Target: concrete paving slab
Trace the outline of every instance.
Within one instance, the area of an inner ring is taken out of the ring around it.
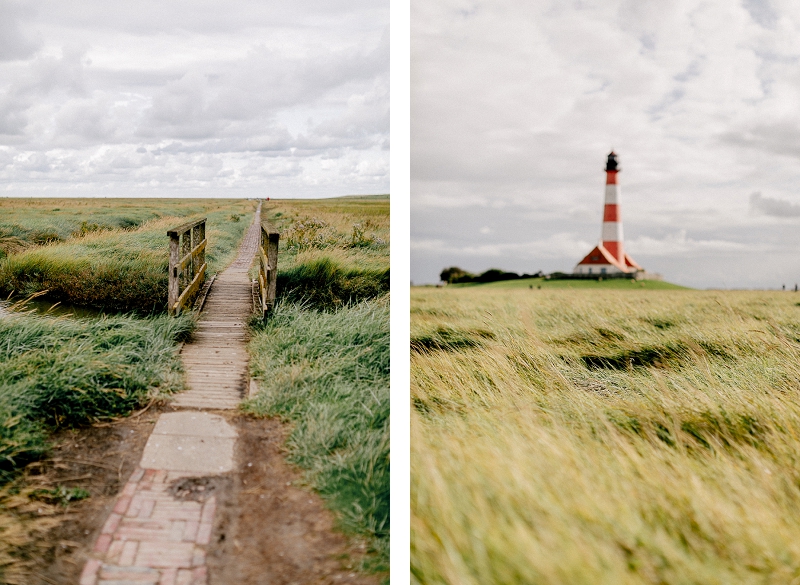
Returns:
[[[233,468],[233,462],[235,438],[222,438],[194,436],[157,434],[153,433],[148,440],[143,453],[140,466],[146,469],[177,471],[185,471],[201,474],[216,474],[230,472]]]
[[[218,415],[202,412],[177,412],[173,413],[165,413],[160,416],[152,432],[153,435],[176,435],[202,437],[233,438],[237,436],[235,428],[228,424],[224,418]]]
[[[237,432],[222,416],[204,412],[189,412],[164,413],[160,416],[146,444],[140,466],[146,469],[158,469],[213,474],[229,472],[233,467],[233,451]]]

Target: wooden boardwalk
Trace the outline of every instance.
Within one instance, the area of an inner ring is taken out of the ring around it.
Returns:
[[[208,409],[235,409],[245,394],[249,382],[246,321],[252,313],[252,292],[248,272],[258,248],[260,235],[260,206],[245,237],[236,260],[216,278],[206,301],[197,329],[190,342],[184,346],[181,355],[187,375],[188,390],[177,395],[172,404],[178,407]]]

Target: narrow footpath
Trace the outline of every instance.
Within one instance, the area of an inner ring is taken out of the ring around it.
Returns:
[[[207,585],[206,557],[217,510],[216,496],[204,489],[208,477],[230,472],[234,466],[234,454],[237,432],[221,415],[206,411],[235,409],[244,396],[248,383],[248,356],[246,348],[246,320],[251,312],[252,302],[248,271],[257,250],[260,233],[260,206],[235,261],[217,278],[210,292],[196,332],[181,354],[187,374],[188,390],[175,397],[173,405],[185,410],[161,414],[145,447],[140,463],[119,495],[95,543],[91,557],[86,563],[79,581],[80,585]]]

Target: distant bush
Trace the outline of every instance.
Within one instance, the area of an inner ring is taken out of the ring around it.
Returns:
[[[536,278],[544,276],[541,271],[533,274],[520,274],[513,272],[506,272],[502,270],[493,268],[486,271],[478,275],[468,272],[458,267],[451,267],[443,270],[440,274],[440,280],[450,284],[465,283],[485,283],[530,278]]]
[[[458,267],[451,267],[443,270],[440,274],[440,280],[449,283],[453,283],[462,282],[462,279],[468,279],[467,281],[471,282],[475,275],[464,270]]]

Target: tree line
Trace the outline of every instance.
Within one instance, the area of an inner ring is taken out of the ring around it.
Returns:
[[[457,267],[450,267],[444,269],[440,274],[440,280],[449,284],[464,283],[485,283],[519,279],[543,277],[545,275],[541,271],[531,274],[520,274],[513,272],[508,272],[494,268],[488,270],[480,274],[474,274]]]

